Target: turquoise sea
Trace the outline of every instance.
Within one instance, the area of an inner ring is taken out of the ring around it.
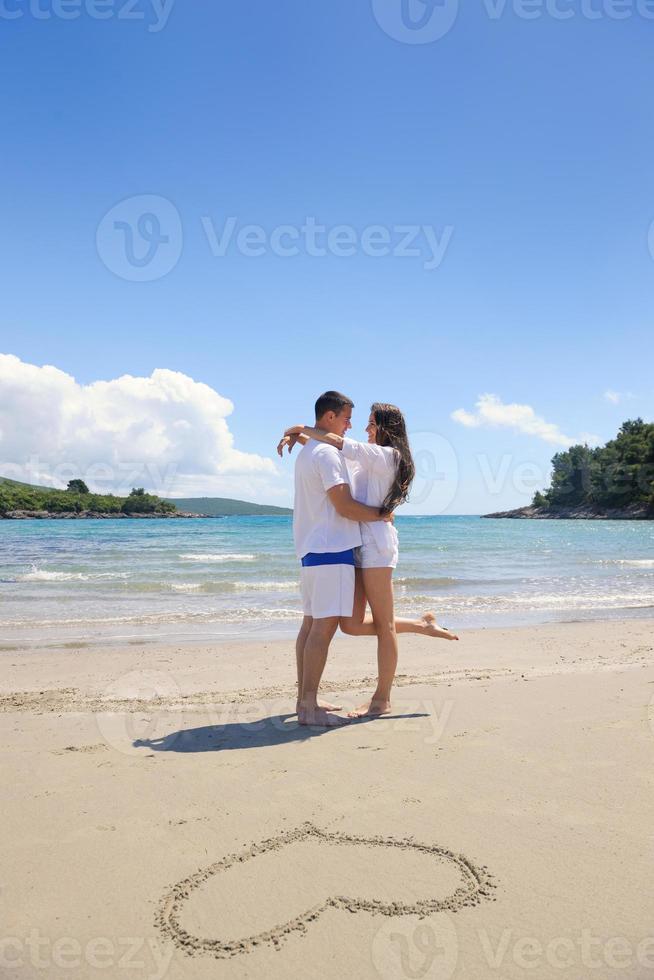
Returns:
[[[236,636],[249,640],[259,637],[293,635],[299,622],[298,565],[292,550],[291,517],[236,517],[227,519],[0,521],[0,644],[36,646],[47,643],[141,639],[198,640]],[[432,608],[446,626],[458,630],[540,622],[654,615],[654,522],[620,521],[519,521],[460,516],[397,517],[401,556],[395,579],[397,615],[411,615]]]

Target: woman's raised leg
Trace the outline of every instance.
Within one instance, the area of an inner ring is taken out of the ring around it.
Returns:
[[[378,634],[372,615],[366,615],[367,598],[363,581],[362,569],[356,567],[355,572],[355,595],[353,613],[352,617],[341,617],[339,624],[341,631],[349,635],[360,636],[374,636]],[[411,633],[436,638],[441,638],[451,640],[459,640],[458,636],[437,623],[435,613],[426,611],[419,619],[395,618],[395,628],[397,633]]]

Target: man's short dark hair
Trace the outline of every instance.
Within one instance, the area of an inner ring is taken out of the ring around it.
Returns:
[[[327,391],[318,398],[315,404],[315,414],[316,420],[321,419],[327,411],[332,411],[338,415],[344,409],[349,407],[354,408],[354,402],[343,394],[336,391]]]

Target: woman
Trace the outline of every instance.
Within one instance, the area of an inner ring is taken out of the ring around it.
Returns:
[[[341,630],[352,635],[378,635],[378,683],[371,701],[350,713],[351,717],[386,714],[391,710],[390,695],[398,660],[397,632],[410,632],[429,636],[458,640],[458,636],[437,624],[433,613],[426,613],[420,620],[394,619],[392,575],[398,559],[398,534],[393,524],[383,522],[361,523],[362,545],[355,551],[356,581],[353,617],[340,619]],[[351,463],[352,489],[354,498],[371,506],[379,507],[382,513],[390,513],[406,501],[415,473],[403,415],[396,406],[376,402],[372,406],[366,430],[369,442],[364,443],[335,435],[309,426],[299,425],[288,428],[277,449],[281,456],[286,445],[290,452],[297,441],[304,443],[311,438],[336,446]],[[366,602],[370,605],[372,616],[365,618]]]

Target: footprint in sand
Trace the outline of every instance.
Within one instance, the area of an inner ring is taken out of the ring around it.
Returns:
[[[277,947],[293,933],[303,934],[329,908],[395,917],[432,915],[441,912],[453,912],[489,898],[494,885],[487,870],[437,844],[422,844],[409,839],[370,837],[328,831],[306,824],[227,856],[176,883],[160,900],[155,921],[163,933],[188,955],[202,954],[222,958],[247,953],[261,946]]]

